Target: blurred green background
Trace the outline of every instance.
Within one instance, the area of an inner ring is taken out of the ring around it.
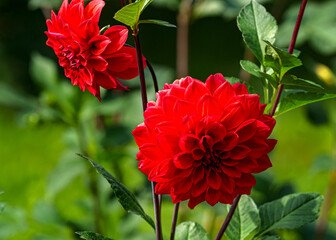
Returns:
[[[66,78],[51,48],[46,46],[46,20],[53,8],[57,13],[61,0],[0,0],[0,190],[5,192],[0,195],[0,203],[7,203],[0,216],[0,239],[13,240],[42,240],[79,239],[73,232],[85,230],[99,230],[110,238],[130,240],[154,239],[154,232],[140,217],[125,213],[111,192],[109,186],[84,160],[74,154],[80,152],[85,153],[107,169],[136,195],[148,214],[153,216],[150,184],[137,168],[136,154],[138,150],[130,132],[143,120],[138,79],[123,82],[130,86],[131,92],[104,91],[102,103],[87,92],[83,93]],[[292,111],[277,118],[274,136],[279,141],[271,156],[274,167],[257,176],[257,185],[253,190],[252,196],[259,205],[292,192],[318,192],[323,195],[327,192],[331,203],[324,214],[327,219],[325,238],[315,238],[317,222],[296,230],[277,232],[283,239],[336,239],[335,174],[336,160],[336,101],[329,100]],[[189,52],[189,75],[204,81],[209,75],[219,72],[226,76],[242,77],[247,81],[250,77],[240,70],[239,60],[252,57],[244,46],[241,35],[236,25],[236,15],[248,0],[195,0],[190,17]],[[310,0],[308,4],[296,48],[300,50],[304,66],[296,71],[297,76],[307,79],[324,81],[328,84],[335,84],[336,62],[336,4],[335,0],[323,1]],[[152,63],[158,76],[160,89],[167,82],[172,82],[176,77],[176,29],[150,25],[142,25],[140,34],[143,53]],[[276,44],[281,47],[288,47],[300,1],[278,0],[260,1],[276,17],[279,27]],[[220,204],[214,207],[202,204],[190,211],[183,202],[178,222],[189,220],[199,222],[214,238],[225,217],[226,208]],[[144,13],[143,18],[159,19],[175,23],[180,10],[180,0],[156,0]],[[116,24],[112,16],[121,6],[118,0],[107,0],[99,25]],[[166,195],[163,199],[163,219],[164,235],[169,237],[173,205]],[[154,100],[154,92],[148,70],[146,70],[149,96]]]

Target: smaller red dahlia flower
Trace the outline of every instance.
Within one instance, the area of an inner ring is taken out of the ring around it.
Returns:
[[[238,83],[230,85],[220,73],[209,77],[205,83],[190,77],[177,80],[172,84],[166,84],[163,90],[158,92],[156,102],[149,102],[148,107],[144,114],[144,122],[137,126],[133,133],[140,150],[137,156],[139,169],[148,176],[149,180],[157,183],[155,190],[156,194],[170,194],[174,203],[189,199],[188,207],[193,208],[204,200],[213,206],[218,202],[226,204],[232,204],[235,197],[241,194],[250,194],[251,189],[256,183],[252,173],[259,173],[272,166],[267,154],[275,147],[276,140],[268,139],[275,125],[275,120],[270,116],[263,114],[266,105],[261,105],[258,95],[248,93],[245,85]]]
[[[98,23],[100,17],[101,11],[105,4],[103,0],[92,0],[84,9],[84,0],[72,0],[69,5],[68,0],[64,0],[57,16],[52,10],[52,19],[47,21],[48,30],[45,34],[48,36],[47,45],[52,47],[59,60],[60,65],[64,68],[66,77],[70,78],[73,85],[78,85],[82,91],[88,90],[100,100],[100,87],[107,89],[122,89],[127,90],[128,88],[120,83],[119,79],[132,79],[138,75],[136,52],[134,48],[124,46],[128,36],[128,31],[126,27],[122,26],[113,26],[108,29],[101,35]]]

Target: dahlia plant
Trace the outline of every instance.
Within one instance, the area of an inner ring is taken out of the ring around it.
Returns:
[[[251,0],[240,12],[237,22],[245,43],[259,61],[259,65],[242,59],[241,67],[255,77],[255,81],[262,86],[262,91],[257,91],[252,82],[243,83],[238,79],[225,77],[220,73],[209,76],[204,82],[189,76],[176,80],[171,84],[166,83],[160,92],[156,87],[156,100],[147,102],[147,95],[144,68],[149,66],[154,82],[157,87],[155,74],[149,63],[142,54],[139,36],[141,23],[151,23],[172,27],[172,25],[162,20],[141,20],[141,14],[153,0],[120,1],[123,7],[115,14],[115,19],[129,27],[133,37],[135,47],[125,44],[128,37],[128,29],[124,26],[106,26],[100,30],[98,23],[102,9],[106,3],[102,0],[92,0],[84,8],[84,0],[64,0],[58,14],[52,13],[52,19],[47,21],[47,45],[52,47],[59,60],[60,65],[73,85],[78,85],[82,91],[88,90],[101,101],[100,88],[129,90],[121,84],[120,79],[132,79],[139,75],[142,97],[144,121],[137,126],[132,133],[139,148],[136,158],[139,170],[145,174],[152,186],[155,220],[147,215],[132,193],[121,183],[96,162],[81,154],[80,156],[89,160],[96,169],[110,184],[113,191],[123,208],[140,216],[154,228],[157,240],[164,239],[161,223],[161,207],[162,195],[169,195],[175,205],[170,239],[211,239],[205,230],[197,223],[185,222],[176,227],[179,208],[179,203],[188,200],[188,208],[197,210],[197,205],[205,202],[213,206],[217,204],[229,206],[226,218],[215,239],[220,240],[224,235],[229,239],[279,239],[273,230],[298,228],[317,219],[323,197],[316,193],[300,193],[288,195],[278,200],[264,204],[258,208],[249,194],[256,183],[254,175],[264,171],[272,166],[269,154],[278,142],[270,136],[276,123],[274,117],[290,110],[309,103],[336,97],[336,95],[315,82],[288,75],[288,71],[303,64],[296,55],[292,55],[307,1],[303,0],[288,51],[279,48],[274,45],[277,26],[275,19],[256,0]],[[110,239],[94,232],[77,232],[83,239]]]

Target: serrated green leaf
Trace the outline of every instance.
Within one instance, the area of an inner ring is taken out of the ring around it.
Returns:
[[[309,92],[299,92],[293,91],[295,92],[291,92],[284,94],[282,96],[279,104],[276,111],[275,116],[278,116],[286,112],[305,105],[315,102],[322,101],[327,99],[331,99],[336,97],[336,94],[328,94]]]
[[[289,71],[289,70],[302,65],[302,61],[293,55],[281,49],[274,46],[269,42],[265,40],[266,45],[265,50],[264,65],[273,68],[273,70],[279,74],[279,80],[283,77],[285,73]]]
[[[81,232],[76,232],[76,234],[80,236],[82,239],[89,240],[113,240],[113,239],[106,237],[103,236],[103,235],[96,233],[88,231],[83,231]]]
[[[264,52],[266,43],[265,45],[264,39],[274,44],[275,39],[275,35],[277,31],[277,26],[276,21],[272,15],[267,12],[265,8],[254,0],[252,0],[249,4],[244,7],[239,14],[237,20],[238,27],[242,33],[245,42],[249,48],[254,54],[261,64],[263,61]]]
[[[112,189],[118,200],[125,210],[133,213],[140,216],[145,220],[155,229],[155,225],[152,219],[146,214],[141,206],[138,202],[133,194],[121,183],[116,179],[102,167],[89,158],[83,155],[79,154],[76,154],[79,156],[83,158],[88,160],[96,169],[98,173],[102,175],[110,184]]]
[[[229,223],[228,227],[225,232],[226,236],[230,239],[235,240],[243,240],[258,227],[260,223],[259,212],[257,207],[252,198],[246,195],[243,195],[240,200],[237,208],[230,223]],[[230,208],[228,205],[228,212]]]
[[[201,225],[195,222],[184,222],[180,224],[179,224],[176,229],[175,240],[210,240],[210,237]]]
[[[149,19],[147,20],[141,20],[140,19],[139,24],[144,23],[154,24],[163,26],[167,27],[171,27],[176,28],[176,25],[170,24],[169,22],[160,20]]]
[[[314,221],[318,218],[321,205],[323,201],[323,196],[317,193],[294,193],[296,194],[291,194],[274,201],[265,204],[260,206],[259,210],[261,222],[259,230],[257,236],[260,236],[270,231],[277,229],[291,229],[298,228],[306,224]]]
[[[289,87],[297,89],[301,89],[310,91],[314,91],[315,90],[320,91],[324,89],[322,86],[312,81],[299,78],[293,75],[285,75],[282,80],[281,83],[282,84]]]
[[[153,0],[139,0],[135,2],[127,5],[121,9],[117,12],[115,14],[114,18],[118,21],[130,27],[134,31],[136,30],[139,20],[140,16],[142,12]]]

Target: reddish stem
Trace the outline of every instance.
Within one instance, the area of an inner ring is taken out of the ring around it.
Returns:
[[[175,238],[175,234],[176,226],[178,215],[179,207],[180,203],[176,203],[174,206],[173,219],[172,218],[171,234],[170,240],[174,240]]]
[[[288,51],[291,55],[293,52],[294,48],[299,30],[303,16],[307,2],[309,0],[303,0],[301,5],[300,9],[296,23],[292,36],[292,37]],[[278,89],[276,99],[272,108],[271,114],[269,115],[274,116],[276,109],[280,100],[281,95],[283,90],[283,85],[281,83],[280,85]],[[281,82],[282,78],[280,81],[280,84]]]
[[[215,239],[213,240],[220,240],[224,234],[224,233],[228,226],[238,205],[239,201],[241,197],[241,195],[238,195],[235,199],[230,209],[229,213],[228,213],[224,222],[222,226]]]
[[[126,6],[126,4],[124,0],[121,0],[122,7]]]

